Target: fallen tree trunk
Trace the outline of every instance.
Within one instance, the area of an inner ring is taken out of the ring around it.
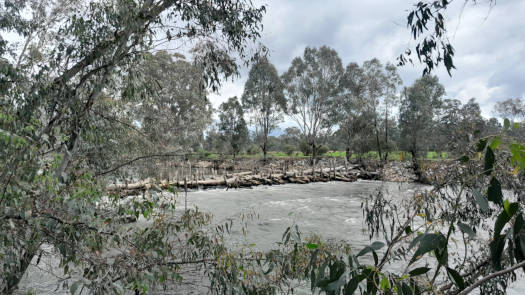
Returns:
[[[137,195],[143,191],[152,189],[157,190],[163,190],[171,188],[203,189],[207,188],[220,187],[234,188],[249,187],[261,185],[273,185],[291,183],[304,184],[312,182],[340,181],[347,182],[355,181],[358,179],[379,179],[379,173],[355,169],[359,166],[341,167],[318,169],[311,169],[300,171],[289,171],[282,173],[255,174],[252,172],[245,172],[223,175],[223,178],[214,178],[202,180],[186,180],[186,185],[184,180],[170,181],[165,180],[157,181],[149,178],[135,183],[125,184],[110,184],[106,188],[109,193],[116,194],[123,196]]]

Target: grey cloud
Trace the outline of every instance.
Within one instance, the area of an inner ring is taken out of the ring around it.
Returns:
[[[396,63],[395,59],[408,45],[413,44],[405,24],[407,12],[411,7],[411,1],[401,0],[371,0],[363,1],[335,0],[317,1],[283,0],[267,2],[267,13],[264,20],[263,42],[270,50],[270,58],[280,73],[286,71],[294,57],[301,55],[305,47],[327,45],[337,50],[345,64],[352,62],[361,63],[376,56],[384,63],[389,62]],[[488,5],[480,4],[475,6],[469,5],[462,11],[463,1],[456,1],[447,14],[449,35],[456,50],[456,69],[451,79],[443,68],[439,69],[435,72],[446,87],[448,97],[460,99],[465,102],[472,97],[476,97],[480,103],[484,115],[489,117],[494,103],[505,98],[523,96],[525,92],[525,29],[525,1],[500,1],[491,9]],[[408,65],[399,69],[405,85],[409,85],[422,74],[422,66],[416,63],[414,66]],[[235,93],[240,96],[247,70],[242,77],[226,87],[228,95]],[[219,95],[214,100],[220,101]]]

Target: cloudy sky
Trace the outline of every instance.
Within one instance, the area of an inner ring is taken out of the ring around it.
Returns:
[[[406,14],[415,0],[329,0],[319,1],[289,0],[255,1],[267,5],[262,42],[270,49],[270,59],[275,65],[280,74],[287,70],[293,58],[302,54],[306,45],[315,47],[326,45],[337,50],[345,65],[351,62],[361,62],[376,57],[384,63],[389,62],[395,63],[396,57],[412,44],[406,24]],[[457,68],[450,78],[443,68],[435,72],[446,89],[447,97],[460,99],[463,103],[473,96],[481,104],[483,116],[490,117],[494,103],[507,98],[525,97],[525,0],[498,1],[493,8],[483,1],[477,5],[468,4],[463,10],[464,0],[456,0],[447,13],[447,25],[449,37],[456,51],[455,64]],[[211,96],[213,104],[217,107],[231,96],[241,96],[248,69],[244,69],[240,77],[224,84],[220,92]],[[422,74],[423,66],[419,64],[405,66],[399,69],[405,85],[409,85]]]

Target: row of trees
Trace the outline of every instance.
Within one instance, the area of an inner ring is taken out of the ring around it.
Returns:
[[[473,98],[463,105],[459,100],[446,98],[444,87],[435,76],[426,75],[414,82],[412,86],[401,88],[402,82],[395,66],[391,64],[383,65],[377,58],[366,61],[361,65],[352,62],[344,68],[336,51],[324,46],[320,48],[306,48],[302,57],[295,58],[287,71],[280,76],[273,65],[264,56],[251,68],[242,98],[233,97],[220,106],[218,128],[209,130],[204,147],[209,150],[239,152],[250,145],[245,114],[254,128],[252,139],[255,144],[259,145],[266,159],[268,150],[288,151],[295,149],[316,157],[321,146],[328,145],[330,149],[345,149],[348,155],[376,151],[381,159],[387,159],[389,151],[400,149],[410,152],[413,157],[419,157],[424,150],[453,151],[458,154],[465,150],[466,143],[476,138],[500,131],[501,127],[497,118],[486,119],[482,116],[480,106]],[[496,104],[494,115],[501,117],[510,117],[516,120],[523,118],[523,102],[519,99],[510,99]],[[296,123],[296,127],[287,128],[280,137],[271,136],[286,116]]]
[[[134,138],[142,141],[140,148],[116,145],[110,149],[93,147],[91,153],[98,154],[120,150],[123,156],[128,157],[148,151],[186,153],[190,150],[205,150],[236,155],[244,151],[252,153],[262,152],[265,160],[269,151],[300,152],[316,157],[320,149],[345,150],[348,156],[376,151],[381,159],[387,159],[391,150],[406,150],[416,157],[427,150],[463,152],[469,140],[499,131],[501,127],[496,118],[484,119],[479,105],[473,98],[463,105],[458,99],[445,98],[445,90],[436,77],[425,75],[408,87],[401,88],[402,82],[395,66],[391,64],[383,65],[377,58],[366,61],[361,65],[351,62],[344,68],[336,51],[324,46],[320,48],[306,48],[302,57],[295,58],[287,71],[281,75],[265,56],[261,56],[252,66],[241,97],[232,97],[218,108],[218,121],[214,124],[213,115],[215,111],[207,97],[208,93],[198,59],[188,60],[183,56],[162,51],[144,54],[133,77],[135,84],[129,84],[124,93],[128,96],[140,96],[141,100],[132,100],[125,103],[107,98],[97,105],[95,114],[105,121],[125,123],[116,134],[126,134],[125,138]],[[496,104],[493,115],[519,121],[524,118],[524,103],[519,99],[509,99]],[[287,128],[278,136],[272,136],[287,116],[296,126]],[[107,114],[111,104],[122,109],[117,113]],[[197,56],[199,46],[191,52]],[[97,128],[104,130],[103,122]],[[111,146],[109,139],[105,146]]]

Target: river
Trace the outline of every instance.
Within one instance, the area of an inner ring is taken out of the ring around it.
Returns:
[[[239,223],[239,216],[244,213],[256,212],[258,216],[250,222],[246,236],[234,231],[230,242],[234,244],[254,244],[257,249],[266,250],[275,248],[286,228],[295,223],[303,234],[317,234],[326,239],[344,240],[350,243],[354,249],[359,249],[371,243],[365,230],[366,226],[362,223],[363,216],[360,204],[369,196],[380,190],[398,198],[403,198],[413,194],[419,190],[423,190],[426,186],[410,183],[398,183],[374,181],[358,181],[353,183],[339,182],[313,183],[307,184],[290,184],[274,186],[261,186],[250,189],[237,189],[231,190],[217,189],[189,192],[187,198],[188,206],[212,213],[214,217],[214,223],[221,224],[233,218],[234,223]],[[33,289],[38,294],[56,294],[56,281],[52,276],[41,273],[33,266],[22,283],[22,291]],[[519,278],[507,292],[512,295],[525,294],[525,282],[524,278]],[[179,209],[183,210],[184,198],[182,193],[178,198]]]

